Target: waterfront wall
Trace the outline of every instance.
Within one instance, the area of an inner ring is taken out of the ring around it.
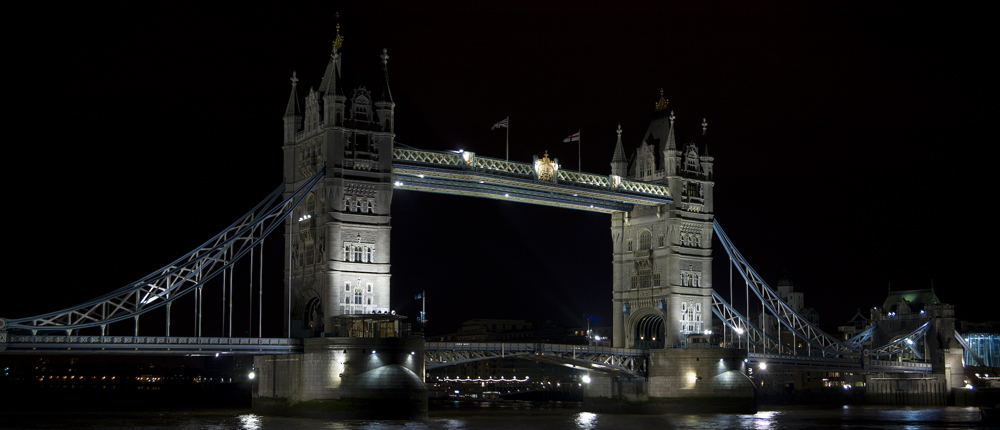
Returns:
[[[427,417],[427,391],[424,384],[423,341],[398,338],[338,338],[310,338],[304,340],[304,353],[300,355],[267,355],[255,357],[254,364],[257,376],[253,391],[253,409],[257,412],[285,415],[342,418],[395,418],[410,419]]]
[[[953,403],[950,384],[946,375],[942,374],[910,374],[875,373],[865,375],[865,403],[873,405],[932,405],[941,406]]]
[[[751,381],[745,375],[744,361],[747,351],[721,348],[678,348],[672,349],[651,350],[647,378],[619,378],[609,375],[591,374],[591,382],[585,389],[585,408],[601,412],[650,413],[679,412],[756,412],[756,391]]]

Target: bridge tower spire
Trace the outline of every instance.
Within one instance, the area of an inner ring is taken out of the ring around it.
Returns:
[[[676,119],[661,91],[652,120],[627,172],[625,179],[666,184],[672,197],[672,203],[658,206],[637,206],[629,212],[612,213],[613,265],[614,347],[660,348],[688,342],[712,329],[712,229],[714,205],[713,192],[713,159],[701,153],[693,142],[681,151],[677,146],[674,123]],[[614,160],[626,160],[620,139]]]
[[[295,116],[288,113],[299,100],[290,100],[286,113],[286,136],[284,146],[284,172],[287,189],[292,190],[319,170],[325,168],[327,173],[322,183],[302,201],[286,229],[286,306],[290,311],[288,334],[293,337],[313,337],[327,331],[332,317],[349,314],[389,313],[390,291],[390,206],[392,194],[391,166],[394,135],[393,128],[394,103],[389,95],[385,67],[388,55],[382,51],[383,76],[373,76],[371,82],[378,93],[373,94],[363,84],[347,91],[341,78],[343,39],[338,25],[332,51],[318,90],[311,89],[305,100],[304,121],[296,124]]]
[[[617,132],[617,144],[611,164],[612,170],[612,175],[624,177],[627,173],[627,166],[628,162],[623,148],[621,136],[622,132],[621,125],[619,124]]]

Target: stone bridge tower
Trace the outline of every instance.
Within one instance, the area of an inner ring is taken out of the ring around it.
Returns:
[[[707,123],[702,121],[702,141],[700,145],[693,141],[682,148],[675,140],[674,114],[662,96],[656,105],[654,116],[634,156],[626,159],[619,126],[617,146],[612,162],[612,174],[634,180],[667,184],[673,197],[673,203],[656,207],[637,207],[630,212],[617,212],[612,215],[613,263],[614,347],[658,348],[687,342],[690,335],[701,335],[712,330],[712,295],[713,176],[713,157],[708,156],[705,138]]]
[[[291,337],[310,337],[322,332],[330,318],[340,315],[388,311],[390,290],[390,205],[392,196],[391,165],[394,134],[394,105],[388,83],[386,51],[381,54],[382,73],[371,80],[372,89],[342,79],[342,39],[338,26],[332,52],[318,89],[310,87],[303,100],[298,97],[296,74],[292,75],[292,89],[284,116],[283,167],[287,193],[301,185],[325,166],[326,177],[300,204],[285,231],[286,255],[286,289],[285,301],[291,299]],[[380,60],[373,54],[372,62]],[[299,106],[304,100],[304,112]]]

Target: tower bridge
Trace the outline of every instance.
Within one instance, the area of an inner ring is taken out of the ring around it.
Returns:
[[[933,308],[928,323],[886,345],[866,346],[871,329],[846,342],[828,335],[790,308],[758,275],[721,229],[714,216],[714,157],[707,155],[707,123],[702,119],[702,136],[686,145],[677,144],[674,125],[676,116],[662,95],[633,157],[627,157],[620,126],[608,175],[570,171],[546,154],[527,163],[490,158],[466,151],[450,152],[420,150],[397,143],[394,131],[395,108],[388,82],[388,54],[381,52],[382,72],[370,90],[361,84],[351,88],[342,80],[342,40],[339,34],[319,87],[300,97],[295,73],[283,120],[284,183],[248,213],[202,245],[146,277],[79,305],[33,317],[0,319],[0,353],[149,353],[166,354],[233,353],[254,354],[263,378],[279,381],[261,389],[257,397],[297,401],[369,395],[380,380],[399,381],[400,396],[414,396],[427,369],[464,362],[516,356],[576,366],[611,375],[646,378],[653,396],[697,395],[728,390],[746,396],[745,366],[760,363],[803,368],[942,374],[948,388],[960,383],[962,363],[952,308]],[[529,203],[609,214],[613,273],[609,292],[613,313],[613,347],[509,343],[442,343],[417,340],[390,311],[390,213],[392,194],[398,191],[434,192]],[[201,322],[203,295],[211,280],[228,276],[237,260],[254,254],[266,235],[283,227],[285,282],[283,327],[286,339],[232,337],[232,323],[226,337],[203,337]],[[748,288],[792,338],[756,326],[712,289],[713,241],[718,240]],[[194,300],[197,317],[194,332],[188,338],[171,332],[171,304],[184,297]],[[713,330],[713,314],[724,327],[730,339],[712,348],[697,348],[689,342]],[[140,317],[156,310],[165,314],[164,336],[139,336]],[[107,335],[109,324],[134,325],[132,336]],[[378,325],[380,336],[327,335],[360,332]],[[905,353],[922,357],[923,364],[889,359]],[[303,357],[296,362],[275,360],[277,353]]]

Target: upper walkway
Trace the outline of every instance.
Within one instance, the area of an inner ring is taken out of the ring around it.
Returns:
[[[480,156],[468,151],[448,152],[420,150],[398,144],[393,151],[393,180],[395,188],[506,200],[605,213],[631,210],[636,205],[648,206],[672,203],[670,191],[666,185],[632,181],[613,175],[605,176],[567,170],[547,158],[536,160],[534,164],[508,161]]]

